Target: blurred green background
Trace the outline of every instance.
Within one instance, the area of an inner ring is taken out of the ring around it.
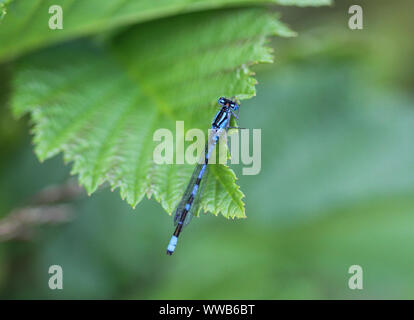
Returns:
[[[79,195],[65,199],[65,206],[56,208],[69,216],[57,223],[31,223],[18,216],[34,196],[46,188],[67,183],[71,165],[64,166],[61,155],[40,164],[32,150],[29,118],[14,121],[7,104],[9,67],[1,65],[0,110],[0,231],[15,222],[28,225],[10,239],[4,238],[0,245],[0,298],[155,299],[414,299],[414,176],[414,95],[414,47],[411,22],[414,5],[408,1],[358,1],[364,10],[364,30],[351,31],[348,27],[348,7],[355,2],[342,1],[333,7],[308,9],[280,8],[284,20],[300,35],[296,38],[274,40],[275,64],[256,67],[259,83],[257,97],[242,104],[239,124],[244,127],[262,129],[262,172],[256,176],[241,176],[241,168],[233,165],[245,196],[247,219],[233,221],[207,215],[195,220],[182,236],[179,249],[173,257],[165,256],[165,248],[172,231],[172,220],[155,201],[144,200],[133,210],[114,192],[104,188],[90,197]],[[63,267],[64,289],[51,291],[48,286],[48,267],[55,264]],[[355,264],[363,267],[364,290],[348,289],[348,268]]]

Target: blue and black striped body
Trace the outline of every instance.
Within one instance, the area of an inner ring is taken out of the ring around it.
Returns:
[[[205,175],[209,159],[221,135],[228,129],[232,115],[238,117],[233,113],[240,107],[237,103],[229,99],[223,98],[219,98],[219,103],[222,107],[215,117],[212,123],[212,133],[206,146],[204,161],[196,167],[191,178],[183,197],[176,209],[174,219],[176,226],[175,231],[169,243],[167,250],[167,254],[170,255],[174,252],[178,239],[183,227],[190,222],[194,209],[196,200],[199,200],[202,192],[201,185],[202,180]]]

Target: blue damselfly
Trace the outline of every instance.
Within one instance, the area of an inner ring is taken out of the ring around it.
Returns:
[[[202,190],[205,183],[207,167],[208,161],[221,135],[225,134],[230,127],[230,123],[232,116],[238,119],[238,115],[235,113],[239,108],[239,104],[233,100],[221,97],[217,100],[221,108],[213,120],[211,127],[211,132],[207,141],[204,156],[194,170],[186,190],[175,211],[174,222],[176,228],[167,247],[167,254],[170,255],[174,252],[178,239],[183,227],[187,225],[191,220],[193,214],[197,212],[197,209],[201,199]]]

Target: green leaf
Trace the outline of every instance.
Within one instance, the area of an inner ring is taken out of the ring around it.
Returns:
[[[44,51],[22,61],[14,84],[13,110],[19,116],[31,111],[34,128],[35,152],[41,160],[47,159],[63,150],[65,161],[73,161],[72,174],[79,174],[79,181],[91,193],[107,180],[113,189],[120,188],[121,195],[133,207],[146,195],[155,197],[170,214],[180,199],[193,169],[193,165],[157,165],[153,163],[153,132],[159,128],[166,128],[175,133],[176,120],[185,120],[185,129],[196,128],[207,129],[217,109],[215,105],[218,96],[237,96],[243,99],[255,96],[255,81],[248,66],[260,62],[272,62],[271,50],[265,47],[266,37],[275,34],[289,34],[288,29],[273,16],[260,9],[231,10],[232,19],[227,19],[229,11],[213,11],[180,16],[138,25],[113,41],[109,48],[92,44],[84,41]],[[221,164],[212,167],[201,204],[202,211],[210,211],[214,214],[222,213],[226,217],[245,217],[242,194],[235,182],[236,177],[231,169]]]
[[[0,62],[13,58],[29,51],[62,41],[127,26],[133,24],[180,13],[233,6],[249,6],[260,3],[277,3],[287,5],[311,5],[315,6],[329,4],[330,0],[220,0],[216,1],[206,0],[165,0],[161,1],[145,0],[113,0],[109,1],[99,0],[19,0],[12,3],[8,14],[0,28]],[[48,13],[51,5],[61,5],[63,13],[63,30],[52,30],[48,28],[48,22],[52,14]]]

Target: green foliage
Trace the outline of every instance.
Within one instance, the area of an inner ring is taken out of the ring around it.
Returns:
[[[28,51],[61,41],[78,37],[97,33],[146,21],[182,13],[227,7],[242,6],[249,6],[257,4],[276,3],[291,5],[308,5],[313,6],[330,4],[330,0],[196,0],[164,0],[160,1],[146,0],[86,0],[67,0],[63,1],[49,0],[19,0],[12,3],[10,13],[0,29],[0,61],[12,58]],[[64,14],[64,28],[58,31],[48,29],[47,24],[50,17],[49,7],[57,4],[61,6]]]
[[[35,152],[42,161],[63,151],[65,162],[73,162],[72,174],[78,174],[80,182],[90,194],[107,181],[113,189],[119,188],[121,197],[134,207],[146,196],[156,198],[167,212],[171,213],[181,196],[192,170],[193,165],[157,165],[153,163],[154,143],[152,137],[155,129],[166,128],[174,131],[176,120],[184,120],[187,128],[208,128],[215,111],[215,102],[219,96],[237,96],[240,100],[255,96],[255,80],[249,66],[254,64],[272,62],[271,50],[265,46],[268,37],[273,35],[290,36],[295,35],[272,14],[257,8],[222,9],[175,16],[137,24],[121,31],[119,27],[176,13],[241,4],[232,0],[218,2],[202,1],[184,2],[176,0],[155,7],[152,1],[129,1],[119,2],[91,1],[66,1],[62,4],[65,19],[63,30],[49,30],[43,23],[48,20],[50,1],[22,1],[14,5],[0,32],[0,39],[4,44],[0,50],[0,59],[8,59],[44,45],[115,28],[114,32],[97,39],[78,40],[45,50],[20,59],[14,83],[13,109],[17,117],[30,112],[34,125]],[[243,195],[235,183],[236,177],[231,169],[222,165],[216,165],[207,181],[205,195],[201,201],[200,212],[222,213],[226,217],[245,217]],[[311,1],[305,3],[316,5],[327,1]],[[245,6],[255,1],[241,1]]]
[[[243,102],[240,126],[262,129],[262,172],[256,176],[240,176],[248,220],[227,221],[208,215],[193,223],[184,234],[176,258],[163,255],[171,230],[168,216],[159,214],[161,207],[154,201],[141,201],[134,212],[118,195],[107,190],[98,191],[91,197],[79,197],[67,203],[75,214],[75,220],[63,225],[30,229],[30,241],[9,241],[0,245],[0,299],[7,299],[252,299],[412,299],[414,295],[414,280],[412,269],[414,262],[414,181],[412,173],[414,169],[414,102],[412,92],[412,42],[407,41],[411,34],[413,1],[397,6],[387,1],[366,3],[373,25],[357,35],[347,28],[342,7],[310,17],[295,9],[291,17],[297,29],[315,27],[296,38],[278,42],[276,64],[257,74],[259,82],[257,97]],[[0,146],[0,217],[23,205],[41,189],[65,182],[69,173],[69,166],[62,166],[60,155],[40,164],[34,156],[28,139],[12,140],[4,127],[15,124],[7,120],[0,125],[0,136],[6,134],[7,144],[16,146],[14,150],[4,149],[6,143]],[[65,274],[64,290],[50,290],[47,285],[50,275],[46,272],[51,263],[61,265]],[[348,289],[348,267],[353,264],[362,265],[364,272],[364,290]],[[1,116],[7,116],[5,105],[0,103]],[[237,174],[240,166],[231,166]]]
[[[272,62],[270,50],[263,45],[267,36],[273,34],[289,34],[289,30],[272,16],[261,10],[232,11],[233,19],[226,19],[227,11],[191,14],[138,25],[104,47],[83,42],[45,51],[23,60],[14,83],[15,91],[13,106],[17,116],[30,111],[34,122],[35,152],[42,161],[64,150],[65,161],[74,161],[72,173],[79,174],[79,180],[90,194],[107,180],[113,188],[120,188],[121,196],[134,207],[145,195],[154,196],[169,213],[173,210],[184,189],[192,170],[193,165],[154,165],[153,160],[154,141],[151,137],[157,128],[166,128],[174,131],[176,120],[184,120],[187,128],[207,128],[215,111],[214,104],[219,95],[247,98],[255,94],[255,81],[248,66],[256,62]],[[203,198],[201,207],[216,214],[221,211],[226,217],[244,217],[244,209],[241,192],[234,182],[235,177],[230,168],[220,166],[216,175],[210,175],[205,192],[215,198]]]

